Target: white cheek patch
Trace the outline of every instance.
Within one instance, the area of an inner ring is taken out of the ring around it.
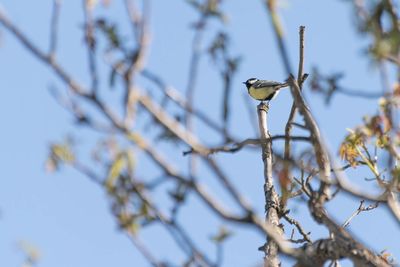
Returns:
[[[249,83],[249,84],[253,85],[256,81],[257,83],[257,79],[252,79],[248,81]]]

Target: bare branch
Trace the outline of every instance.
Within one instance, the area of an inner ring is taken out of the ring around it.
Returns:
[[[186,97],[188,105],[192,110],[194,106],[194,100],[195,86],[197,82],[198,69],[201,52],[201,45],[203,37],[206,22],[208,17],[207,14],[201,14],[201,18],[199,20],[195,25],[195,32],[192,43],[192,52],[190,61],[189,66],[189,70],[186,91]],[[185,118],[185,122],[189,129],[191,129],[190,113],[187,111]]]
[[[305,248],[306,255],[311,258],[313,262],[318,262],[322,263],[328,260],[337,260],[345,257],[353,261],[354,266],[372,266],[377,267],[386,266],[390,266],[385,260],[368,249],[363,245],[357,241],[343,228],[338,225],[331,219],[328,216],[322,207],[318,207],[318,203],[314,203],[315,206],[314,211],[317,215],[320,221],[333,233],[334,237],[333,239],[328,239],[316,241],[311,245],[307,245]],[[313,266],[323,266],[321,265],[317,264]],[[304,265],[295,265],[299,267]]]
[[[239,142],[228,144],[225,145],[212,148],[207,148],[208,150],[207,154],[209,155],[220,152],[233,153],[237,152],[238,151],[247,146],[253,145],[258,147],[261,143],[262,139],[246,139],[246,140]],[[290,139],[294,141],[299,141],[310,142],[310,137],[304,136],[291,136]],[[268,137],[267,141],[281,140],[285,139],[285,135],[276,135],[269,138]],[[197,153],[195,150],[191,149],[191,150],[182,152],[184,156],[185,155],[193,153]]]
[[[288,213],[285,213],[283,217],[284,217],[285,220],[296,227],[298,231],[303,237],[302,242],[306,242],[311,243],[311,239],[309,238],[310,232],[306,233],[304,229],[302,227],[298,221],[290,217],[289,217]]]
[[[135,88],[133,85],[136,74],[141,71],[144,67],[145,61],[145,57],[150,40],[150,36],[148,24],[149,24],[150,12],[150,0],[143,0],[143,9],[141,15],[137,10],[134,4],[134,0],[126,0],[124,1],[132,26],[133,34],[136,38],[136,42],[137,44],[135,50],[131,52],[129,66],[124,74],[125,84],[126,82],[125,91],[124,101],[125,109],[125,124],[127,125],[131,124],[133,120],[132,116],[134,111],[134,98],[132,95],[133,91]]]
[[[141,96],[137,91],[137,97],[141,105],[143,105],[155,118],[183,141],[190,146],[201,155],[205,161],[215,173],[217,177],[232,196],[235,201],[243,208],[246,210],[249,210],[248,204],[244,200],[239,193],[234,187],[228,178],[224,175],[222,171],[215,162],[211,159],[207,157],[207,148],[201,144],[193,134],[182,126],[180,123],[173,119],[160,107],[154,102],[148,96],[143,94]]]
[[[399,201],[395,193],[391,192],[388,194],[387,201],[387,202],[389,209],[394,216],[397,220],[397,221],[400,225],[400,206]]]
[[[17,28],[6,16],[0,8],[0,24],[2,25],[11,33],[35,56],[43,62],[51,67],[55,72],[65,83],[69,85],[74,92],[82,96],[88,97],[87,91],[83,88],[68,75],[58,64],[54,59],[47,55],[43,52],[37,47]]]
[[[53,5],[52,16],[50,26],[51,27],[50,32],[50,40],[49,53],[49,57],[54,58],[55,56],[57,46],[58,32],[58,28],[60,12],[61,4],[61,0],[53,0]]]
[[[220,124],[214,121],[200,110],[194,107],[190,106],[186,100],[180,93],[180,92],[171,86],[167,86],[165,82],[159,77],[153,73],[146,69],[144,69],[141,73],[143,76],[154,82],[163,93],[170,99],[179,106],[188,112],[189,112],[201,120],[201,121],[212,129],[219,133],[224,134],[224,129],[220,125]],[[234,138],[230,136],[226,132],[228,140],[233,140]]]
[[[288,120],[287,121],[285,128],[285,139],[284,158],[286,163],[284,165],[284,172],[288,177],[292,176],[290,172],[290,167],[288,163],[291,157],[291,150],[290,137],[297,109],[296,108],[295,102],[293,102],[292,105]],[[303,79],[304,57],[304,36],[305,28],[304,26],[300,26],[299,33],[299,40],[300,38],[299,47],[299,62],[298,77],[297,77],[300,90],[302,89]]]
[[[356,211],[343,223],[342,227],[344,228],[348,226],[353,218],[360,214],[362,212],[371,210],[377,208],[379,204],[379,202],[375,202],[375,203],[370,205],[366,207],[364,205],[365,200],[361,200],[360,203],[360,204]]]
[[[136,193],[147,206],[153,211],[155,215],[157,220],[165,227],[177,244],[183,251],[187,253],[189,257],[193,258],[201,266],[215,266],[196,246],[184,229],[176,221],[169,219],[162,213],[160,209],[155,206],[152,202],[150,198],[142,190],[138,190],[139,185],[132,181],[133,189]]]
[[[140,240],[138,236],[134,235],[135,234],[128,233],[127,235],[131,241],[134,245],[152,266],[157,267],[167,267],[167,265],[163,263],[158,261],[152,253],[150,249],[146,247],[146,245]]]
[[[381,93],[367,92],[364,90],[360,90],[350,89],[338,86],[338,87],[335,88],[335,92],[338,92],[351,97],[357,97],[371,99],[375,99],[385,96]]]
[[[276,9],[276,5],[277,1],[271,0],[264,0],[266,6],[269,13],[273,29],[280,53],[282,60],[284,64],[284,69],[287,74],[288,75],[292,73],[292,70],[289,58],[289,55],[287,51],[285,42],[284,41],[284,36],[282,25]]]
[[[136,182],[131,178],[129,180],[132,184],[131,190],[137,194],[140,198],[150,209],[154,213],[156,218],[166,229],[168,231],[179,247],[191,257],[198,261],[201,266],[214,266],[214,264],[196,247],[194,243],[189,236],[179,224],[175,221],[168,219],[152,202],[146,195],[145,189],[142,189],[140,183]],[[72,163],[72,167],[88,177],[94,182],[98,185],[104,186],[104,181],[88,167],[76,160]],[[128,236],[138,249],[151,263],[156,263],[155,258],[151,254],[139,240],[135,233],[130,233],[129,229],[125,229],[128,231]],[[155,265],[158,266],[163,266],[161,265]]]
[[[0,24],[4,26],[8,30],[35,56],[51,68],[61,80],[67,84],[71,89],[74,93],[86,99],[90,99],[92,104],[105,115],[105,117],[109,118],[115,127],[119,129],[122,127],[121,124],[117,118],[109,108],[109,107],[99,100],[97,96],[91,93],[87,89],[83,87],[70,76],[54,59],[44,53],[37,47],[8,19],[4,13],[0,9]]]
[[[264,163],[264,178],[265,182],[264,186],[265,202],[266,200],[265,207],[266,216],[265,220],[270,224],[274,226],[274,231],[281,236],[283,235],[283,230],[279,221],[280,217],[279,214],[280,214],[279,210],[281,206],[279,197],[274,187],[272,173],[273,173],[272,166],[272,144],[270,135],[268,130],[267,117],[268,107],[262,101],[257,107],[260,133],[262,148],[262,159]],[[278,245],[268,236],[264,252],[265,254],[264,265],[274,267],[280,266],[280,260],[278,256]]]
[[[93,8],[88,1],[83,1],[83,7],[85,23],[85,29],[84,33],[85,33],[84,39],[87,47],[88,60],[91,79],[91,89],[94,95],[98,90],[98,83],[99,85],[96,57],[96,49],[97,43],[96,45],[95,31],[94,27],[92,10]]]
[[[320,170],[320,179],[327,184],[330,180],[330,176],[331,170],[329,157],[321,137],[319,129],[316,122],[311,113],[302,95],[297,81],[295,81],[293,76],[290,76],[288,80],[291,87],[291,91],[296,105],[302,115],[303,115],[306,125],[310,132],[312,137],[314,149],[316,156],[317,162],[319,166]],[[324,194],[327,192],[319,192]],[[326,194],[325,197],[329,197]]]
[[[260,232],[269,236],[275,241],[278,246],[280,251],[286,255],[300,259],[302,254],[289,247],[286,241],[276,232],[275,227],[266,222],[263,222],[251,212],[242,217],[234,215],[224,209],[218,201],[210,196],[203,186],[195,182],[188,180],[182,176],[166,162],[163,156],[156,150],[143,138],[138,135],[131,134],[129,138],[131,140],[147,153],[157,166],[164,170],[169,175],[193,189],[209,208],[222,218],[226,220],[239,223],[243,223],[255,226]],[[301,259],[305,262],[308,262],[307,259]]]
[[[149,97],[147,95],[141,94],[137,92],[136,96],[140,103],[144,107],[159,121],[166,127],[183,141],[191,147],[202,155],[206,155],[207,150],[193,134],[182,126],[180,123],[172,118],[159,106]]]

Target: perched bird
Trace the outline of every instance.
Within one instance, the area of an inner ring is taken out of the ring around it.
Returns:
[[[255,99],[261,101],[269,101],[273,99],[278,93],[281,88],[288,87],[288,83],[281,83],[274,81],[264,80],[260,80],[256,78],[251,78],[244,82],[242,83],[246,85],[249,95]]]

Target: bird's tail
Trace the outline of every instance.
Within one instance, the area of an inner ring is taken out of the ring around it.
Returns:
[[[287,82],[283,83],[278,86],[278,89],[285,88],[285,87],[289,87],[289,83]]]

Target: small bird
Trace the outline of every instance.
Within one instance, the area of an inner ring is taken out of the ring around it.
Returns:
[[[249,95],[253,98],[260,101],[269,101],[273,99],[279,92],[281,88],[287,87],[290,85],[287,83],[281,83],[274,81],[264,80],[260,80],[256,78],[251,78],[244,82],[242,83],[246,85]]]

